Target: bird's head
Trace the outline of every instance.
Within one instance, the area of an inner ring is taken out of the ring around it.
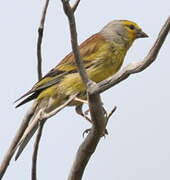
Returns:
[[[140,38],[144,38],[149,36],[144,32],[142,30],[136,23],[128,20],[114,20],[107,24],[100,32],[107,40],[116,42],[117,43],[123,44],[129,47],[133,42],[135,39]]]

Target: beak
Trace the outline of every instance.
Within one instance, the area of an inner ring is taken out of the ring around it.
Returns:
[[[138,32],[137,30],[136,37],[137,38],[144,38],[149,37],[146,33],[141,30],[139,30]]]

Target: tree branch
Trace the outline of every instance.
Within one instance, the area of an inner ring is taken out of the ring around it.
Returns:
[[[69,175],[68,180],[79,180],[81,179],[86,166],[91,156],[94,152],[100,139],[102,136],[106,126],[106,119],[104,115],[101,99],[99,94],[91,95],[88,92],[91,92],[91,89],[97,89],[96,83],[92,82],[88,77],[84,67],[83,65],[83,61],[81,59],[79,50],[77,42],[77,36],[76,27],[73,9],[71,8],[69,3],[68,0],[61,0],[63,4],[63,8],[68,18],[70,27],[71,37],[72,48],[75,58],[76,63],[78,70],[79,73],[83,81],[87,88],[87,92],[89,106],[91,117],[93,124],[90,132],[81,146],[80,146],[78,151],[74,162]]]
[[[75,61],[78,68],[78,71],[85,85],[87,86],[87,85],[90,81],[85,70],[83,63],[82,59],[81,61],[80,52],[78,46],[77,39],[77,35],[75,19],[74,15],[74,11],[71,7],[68,1],[69,0],[61,0],[63,4],[63,7],[64,11],[68,18],[69,22],[70,31],[71,35],[71,43],[73,51],[75,57]]]
[[[37,50],[37,67],[38,79],[39,81],[42,77],[42,43],[44,28],[45,21],[46,17],[47,9],[49,4],[49,0],[46,0],[42,13],[42,18],[41,16],[40,24],[38,29],[38,33]],[[37,160],[39,145],[41,138],[44,125],[44,122],[46,121],[42,121],[39,125],[39,126],[35,142],[34,147],[32,159],[32,180],[37,180]]]
[[[8,150],[5,155],[3,160],[0,166],[0,179],[1,179],[6,171],[7,168],[13,155],[15,152],[16,147],[19,141],[28,125],[30,118],[34,113],[34,109],[35,111],[36,106],[32,106],[30,110],[28,111],[23,120],[18,131],[17,132]]]
[[[38,131],[35,142],[34,147],[34,149],[32,159],[32,180],[37,180],[37,159],[39,147],[40,140],[41,138],[44,125],[45,121],[41,121],[39,125]]]
[[[37,49],[37,61],[38,59],[37,67],[38,79],[40,80],[42,77],[42,55],[41,50],[43,34],[44,30],[44,26],[46,15],[47,10],[49,2],[49,0],[46,0],[45,5],[43,9],[42,15],[40,23],[38,30],[38,34]]]
[[[45,6],[44,7],[40,24],[38,31],[38,35],[37,52],[38,67],[37,71],[38,69],[38,79],[40,80],[42,77],[42,60],[41,47],[43,35],[45,19],[48,6],[49,2],[49,0],[46,0]],[[37,158],[39,146],[40,141],[44,124],[45,121],[42,122],[44,123],[40,123],[36,139],[34,147],[33,155],[32,160],[32,180],[37,180],[36,165],[37,167]],[[77,0],[73,7],[73,11],[75,11],[78,6],[78,5],[80,1],[81,0]],[[63,109],[65,107],[64,105]],[[57,110],[56,112],[58,112]],[[53,113],[55,113],[54,111]],[[48,116],[50,116],[49,114]]]
[[[6,170],[13,155],[15,151],[15,148],[19,141],[22,135],[28,124],[30,118],[34,112],[35,107],[32,107],[31,109],[24,118],[20,127],[8,150],[0,167],[0,178],[2,178]],[[40,23],[40,25],[38,29],[38,33],[37,50],[37,65],[38,79],[40,80],[42,77],[42,61],[41,48],[43,35],[45,18],[46,17],[46,13],[49,2],[49,0],[46,0],[46,2],[42,13],[42,17]],[[39,131],[37,135],[36,143],[33,155],[33,160],[34,158],[33,165],[33,169],[35,168],[34,172],[37,172],[36,171],[36,165],[35,160],[37,157],[38,146],[40,139],[41,135],[40,134],[42,130],[43,126],[43,124]],[[36,176],[35,178],[32,179],[36,179]],[[35,176],[36,173],[34,173]]]
[[[170,18],[169,16],[165,23],[161,29],[157,39],[156,40],[154,44],[150,50],[148,54],[144,59],[144,60],[138,62],[132,63],[128,65],[120,71],[111,77],[98,83],[98,89],[91,89],[91,93],[94,94],[102,93],[103,92],[115,85],[119,83],[129,77],[129,75],[137,73],[142,71],[148,67],[149,65],[155,61],[158,54],[170,30]]]
[[[37,180],[37,158],[39,146],[40,140],[42,135],[42,131],[44,126],[44,124],[46,120],[47,119],[54,115],[60,111],[67,106],[68,106],[68,105],[77,95],[77,94],[73,96],[72,96],[63,104],[53,111],[52,112],[43,114],[43,120],[39,122],[39,127],[38,131],[39,130],[37,135],[36,138],[34,146],[34,148],[32,160],[32,180]]]
[[[80,0],[77,0],[73,6],[72,7],[73,12],[75,12],[80,2]]]
[[[73,164],[69,175],[68,180],[81,180],[86,166],[90,158],[95,151],[100,139],[102,136],[105,129],[106,124],[101,101],[100,96],[96,95],[90,95],[88,98],[89,103],[89,107],[91,116],[91,118],[93,121],[92,127],[89,133],[82,144],[80,146],[76,154],[76,157]]]

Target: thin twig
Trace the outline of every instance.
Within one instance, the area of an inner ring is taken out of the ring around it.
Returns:
[[[102,103],[99,94],[91,95],[88,94],[89,91],[90,93],[90,89],[97,88],[96,84],[90,80],[89,79],[86,72],[82,62],[81,59],[79,50],[77,42],[77,36],[76,27],[73,9],[70,6],[69,2],[66,0],[61,0],[63,4],[63,8],[68,18],[70,27],[71,37],[72,48],[75,58],[76,63],[78,70],[79,73],[83,81],[87,88],[87,93],[90,112],[92,121],[93,121],[92,127],[90,132],[80,147],[78,151],[74,162],[69,175],[68,180],[79,180],[81,179],[84,172],[86,166],[91,156],[95,150],[100,139],[105,129],[106,121],[103,111]]]
[[[155,61],[158,54],[170,30],[170,18],[169,16],[165,23],[161,29],[157,39],[147,55],[144,59],[144,60],[138,62],[132,63],[128,65],[120,71],[111,77],[98,83],[98,89],[90,89],[92,90],[91,93],[93,94],[98,93],[96,94],[101,93],[105,91],[115,85],[119,83],[129,77],[129,75],[137,73],[142,71],[148,67],[149,65]]]
[[[44,26],[46,15],[47,10],[49,2],[49,0],[46,0],[45,5],[43,9],[42,16],[38,30],[38,34],[37,49],[37,61],[38,59],[37,67],[38,79],[40,80],[42,77],[42,55],[41,50],[43,34],[44,30]]]
[[[80,0],[77,0],[73,6],[72,7],[73,12],[75,12],[80,2]]]
[[[42,135],[42,131],[44,126],[44,122],[46,121],[42,120],[44,121],[40,121],[39,127],[35,142],[34,147],[34,149],[32,159],[32,180],[37,180],[37,158],[39,147],[40,140]]]
[[[110,118],[116,110],[117,108],[115,105],[109,114],[108,113],[107,119],[111,119]]]
[[[109,120],[115,111],[116,111],[117,107],[115,105],[109,114],[106,114],[106,127],[107,125]]]
[[[0,179],[1,179],[6,171],[7,168],[14,153],[15,153],[16,147],[22,136],[24,132],[27,127],[30,120],[30,119],[34,113],[34,111],[36,107],[37,106],[32,106],[30,110],[27,113],[23,119],[22,123],[21,123],[20,127],[11,143],[11,144],[8,150],[5,155],[3,160],[0,166]]]
[[[38,29],[38,33],[37,50],[37,67],[38,79],[39,81],[42,77],[42,41],[43,37],[44,27],[47,11],[48,6],[49,4],[49,0],[46,0],[42,13],[42,18],[41,16],[40,24]],[[41,138],[42,133],[45,121],[42,121],[39,125],[39,126],[36,138],[33,152],[32,161],[32,180],[37,180],[37,160],[39,145]]]
[[[75,61],[78,68],[78,71],[85,85],[87,86],[90,81],[88,77],[84,67],[83,62],[81,59],[80,52],[78,46],[77,39],[77,35],[75,19],[73,10],[70,5],[68,1],[66,0],[61,0],[63,4],[63,7],[64,11],[68,18],[69,22],[71,37],[71,43],[73,51],[75,57]]]

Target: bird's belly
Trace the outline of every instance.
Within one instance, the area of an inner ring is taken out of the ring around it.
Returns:
[[[41,93],[41,94],[39,98],[40,100],[42,95],[43,98],[47,93],[48,97],[50,93],[55,95],[51,98],[55,100],[53,101],[49,108],[49,109],[53,109],[56,107],[57,107],[67,100],[70,96],[78,93],[79,95],[77,96],[81,99],[86,99],[86,88],[80,77],[79,73],[73,73],[65,76],[58,84],[51,87]],[[87,71],[89,78],[97,83],[101,81],[106,79],[114,74],[119,70],[121,66],[123,61],[119,60],[121,61],[109,61],[105,63],[101,63],[94,66],[88,69]],[[82,103],[75,101],[74,101],[69,105],[77,105]],[[49,92],[53,91],[52,92],[52,93]]]
[[[94,67],[89,68],[87,71],[89,78],[97,83],[105,79],[106,79],[117,72],[120,68],[122,63],[121,61],[111,62],[113,61],[107,61],[109,62],[99,64]],[[60,93],[68,95],[72,95],[76,93],[81,93],[86,90],[85,86],[80,77],[79,73],[74,73],[66,76],[59,84]]]

